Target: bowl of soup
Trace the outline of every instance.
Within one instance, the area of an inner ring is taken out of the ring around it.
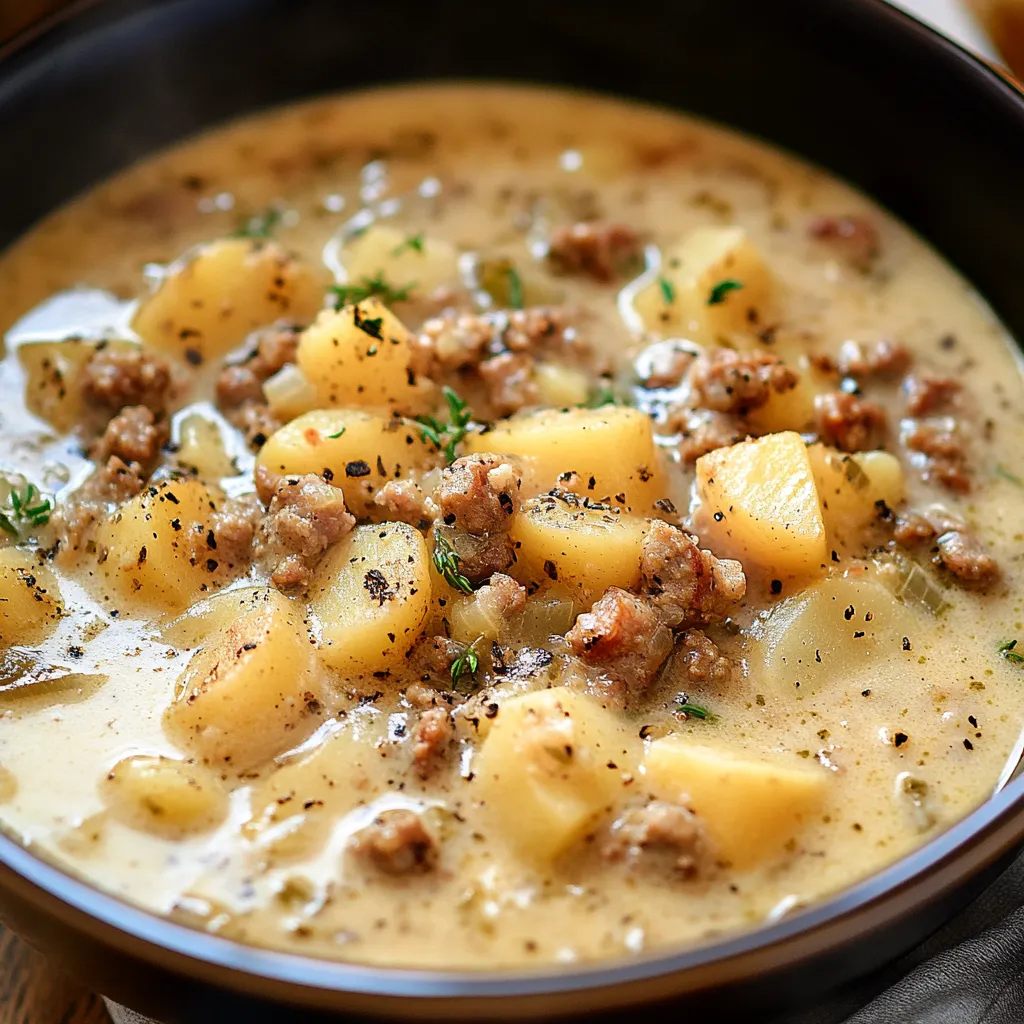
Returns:
[[[956,48],[881,5],[788,3],[776,10],[734,0],[666,15],[573,20],[526,4],[506,36],[458,4],[442,27],[326,5],[101,4],[8,56],[0,104],[8,151],[0,307],[5,336],[0,471],[0,903],[7,920],[113,997],[166,1019],[305,1019],[308,1012],[478,1018],[579,1013],[676,998],[699,1005],[795,1005],[906,950],[961,905],[1020,844],[1024,647],[1018,591],[1024,479],[1018,264],[1024,105],[1015,88]]]

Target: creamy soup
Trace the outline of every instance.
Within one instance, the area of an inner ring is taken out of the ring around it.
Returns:
[[[1024,391],[1011,339],[971,288],[906,228],[852,189],[789,156],[683,116],[591,97],[524,89],[432,86],[321,100],[226,127],[139,165],[54,214],[14,246],[0,263],[0,319],[4,326],[0,580],[0,821],[19,840],[100,888],[223,937],[325,957],[436,968],[512,966],[628,956],[756,926],[836,891],[905,855],[985,800],[1015,766],[1024,708],[1018,551],[1024,524]]]

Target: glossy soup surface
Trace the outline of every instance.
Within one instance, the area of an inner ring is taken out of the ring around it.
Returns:
[[[2,539],[0,551],[0,821],[14,836],[99,886],[160,913],[243,941],[338,959],[440,968],[535,964],[632,955],[755,926],[846,886],[897,859],[979,805],[1013,766],[1024,712],[1024,667],[1010,644],[1018,635],[1024,389],[1011,339],[967,283],[912,234],[860,194],[792,157],[685,117],[596,98],[540,91],[438,86],[326,99],[234,124],[137,166],[52,215],[0,262]]]

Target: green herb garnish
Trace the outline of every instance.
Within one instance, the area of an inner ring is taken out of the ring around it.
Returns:
[[[412,290],[416,286],[414,282],[401,287],[396,287],[387,282],[381,270],[372,277],[361,277],[359,284],[333,285],[328,289],[335,297],[334,309],[338,310],[345,306],[356,304],[371,298],[377,298],[386,305],[407,301]]]
[[[373,338],[379,340],[383,340],[382,325],[383,321],[383,317],[371,318],[365,318],[361,316],[359,305],[353,307],[353,325]],[[376,347],[372,346],[366,353],[371,356],[376,354]]]
[[[677,711],[685,714],[689,718],[693,718],[705,721],[714,721],[716,716],[706,708],[689,703],[682,703],[677,706]]]
[[[445,537],[439,534],[435,534],[434,548],[432,554],[432,559],[434,566],[437,571],[453,589],[469,594],[473,593],[472,583],[458,571],[462,559]]]
[[[466,435],[472,416],[466,402],[448,385],[441,389],[449,409],[449,421],[444,423],[431,416],[420,416],[415,419],[420,426],[421,439],[434,445],[437,450],[443,453],[448,464],[452,463],[456,457],[456,448]]]
[[[1003,478],[1013,483],[1019,487],[1024,487],[1024,480],[1023,480],[1000,464],[997,464],[995,468],[995,475]]]
[[[479,657],[475,649],[477,641],[467,647],[452,663],[450,673],[453,688],[458,689],[460,681],[467,675],[474,679],[479,667]]]
[[[347,428],[343,425],[340,430],[335,433],[330,434],[326,435],[327,439],[337,439],[341,437],[345,433]]]
[[[267,239],[271,237],[274,230],[282,219],[282,211],[276,207],[270,207],[262,213],[251,216],[233,233],[231,237],[258,239]]]
[[[514,265],[509,265],[505,272],[508,279],[508,299],[509,307],[513,309],[520,310],[524,308],[524,290],[522,280],[517,270]]]
[[[406,250],[414,251],[422,254],[424,251],[424,245],[425,241],[424,232],[420,232],[407,236],[402,243],[397,246],[392,252],[392,256],[397,256]]]
[[[1017,641],[1018,640],[1014,639],[1000,644],[997,651],[1007,660],[1017,664],[1024,664],[1024,655],[1016,651]]]
[[[670,305],[674,303],[676,295],[673,283],[663,276],[659,276],[658,283],[661,293],[665,303]]]
[[[708,296],[706,305],[711,306],[723,303],[728,293],[743,288],[743,283],[732,279],[724,279],[716,284],[711,290]]]
[[[603,382],[595,391],[587,402],[587,408],[600,408],[606,406],[620,404],[619,400],[610,384]]]
[[[52,505],[50,499],[43,497],[35,485],[28,483],[22,493],[14,487],[10,492],[8,505],[0,513],[0,529],[15,537],[19,537],[21,532],[18,524],[24,527],[38,527],[46,525],[49,521]]]

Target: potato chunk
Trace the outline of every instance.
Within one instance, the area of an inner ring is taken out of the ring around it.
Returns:
[[[878,519],[880,503],[891,509],[904,500],[905,484],[901,465],[896,457],[884,451],[872,451],[849,454],[816,443],[807,449],[822,507],[823,517],[831,548],[863,545],[863,531]]]
[[[389,225],[375,224],[347,244],[343,259],[349,282],[357,284],[364,279],[373,279],[382,274],[395,290],[407,290],[410,299],[423,299],[443,283],[459,283],[458,252],[449,242],[420,233],[407,234]]]
[[[101,792],[114,816],[130,827],[169,838],[177,838],[211,829],[225,819],[229,807],[228,795],[217,775],[202,766],[162,756],[134,755],[119,761],[101,782]]]
[[[516,696],[504,701],[473,764],[475,789],[493,823],[492,828],[523,856],[539,862],[551,861],[586,833],[624,791],[624,776],[637,766],[639,742],[619,718],[592,698],[561,687]]]
[[[405,414],[421,412],[431,405],[432,391],[428,380],[417,380],[409,365],[412,357],[411,335],[402,323],[378,299],[369,299],[337,311],[325,309],[301,335],[298,351],[298,365],[308,381],[314,385],[323,407],[364,407]]]
[[[863,688],[863,680],[894,659],[910,661],[918,656],[912,650],[914,639],[935,628],[927,613],[906,607],[880,582],[872,578],[833,577],[779,603],[767,618],[757,623],[750,666],[768,686],[791,693],[798,683],[802,694],[813,694],[827,686],[838,686],[858,692]]]
[[[193,656],[178,682],[176,697],[165,713],[165,728],[174,741],[211,765],[240,772],[256,766],[303,740],[319,723],[319,685],[316,679],[316,658],[308,630],[303,622],[304,608],[269,587],[253,591],[247,605],[227,627],[211,631],[205,645]]]
[[[777,575],[809,575],[824,571],[828,555],[824,522],[806,445],[796,432],[782,432],[713,451],[697,460],[697,489],[700,502],[701,536],[716,553],[738,558],[749,568],[749,562]]]
[[[666,481],[653,436],[651,421],[644,413],[632,408],[610,406],[596,409],[547,410],[502,421],[487,433],[467,436],[465,448],[467,454],[492,452],[517,455],[524,468],[524,489],[535,494],[553,487],[576,492],[596,502],[610,503],[643,514],[650,510],[655,500],[665,496]]]
[[[95,345],[82,340],[72,339],[59,342],[43,342],[23,344],[17,350],[19,360],[25,372],[25,404],[29,410],[61,432],[68,432],[82,419],[84,408],[84,395],[79,383],[82,371],[95,352]]]
[[[511,535],[517,546],[513,574],[525,584],[555,580],[566,589],[582,611],[611,586],[634,590],[639,586],[641,549],[647,524],[645,519],[608,507],[588,507],[570,493],[567,497],[541,496],[526,503],[513,523]]]
[[[40,643],[55,631],[63,611],[63,602],[57,580],[49,568],[41,563],[38,555],[10,547],[0,549],[0,650],[15,645],[34,645]]]
[[[760,255],[741,227],[706,226],[695,229],[678,247],[665,251],[661,276],[637,295],[635,305],[646,326],[663,334],[683,335],[705,345],[743,342],[754,343],[757,331],[772,323],[774,282]]]
[[[436,462],[436,458],[415,427],[400,419],[386,417],[358,409],[331,409],[308,412],[280,428],[268,440],[257,457],[257,463],[278,475],[322,474],[343,491],[347,507],[360,519],[380,511],[374,503],[374,494],[390,480],[406,479]]]
[[[826,788],[825,772],[794,768],[709,745],[692,744],[676,736],[652,741],[643,763],[648,787],[660,798],[684,803],[703,821],[718,858],[741,870],[780,854],[786,842],[796,835],[823,800]]]
[[[403,662],[405,653],[417,637],[431,605],[430,559],[426,543],[420,532],[402,522],[359,527],[332,548],[321,563],[309,590],[311,607],[320,620],[321,655],[330,666],[356,674],[384,671]]]
[[[126,602],[126,611],[132,604],[167,611],[180,610],[192,601],[222,585],[228,577],[229,569],[207,545],[208,521],[216,506],[204,485],[195,480],[168,480],[148,488],[140,495],[125,503],[97,532],[97,549],[100,559],[99,569],[107,584],[110,598]]]
[[[188,258],[171,266],[156,291],[141,303],[133,322],[133,329],[150,347],[183,360],[189,350],[205,361],[221,357],[244,340],[251,331],[285,317],[301,323],[311,320],[323,304],[323,288],[312,269],[291,256],[278,243],[231,237],[203,246]]]

